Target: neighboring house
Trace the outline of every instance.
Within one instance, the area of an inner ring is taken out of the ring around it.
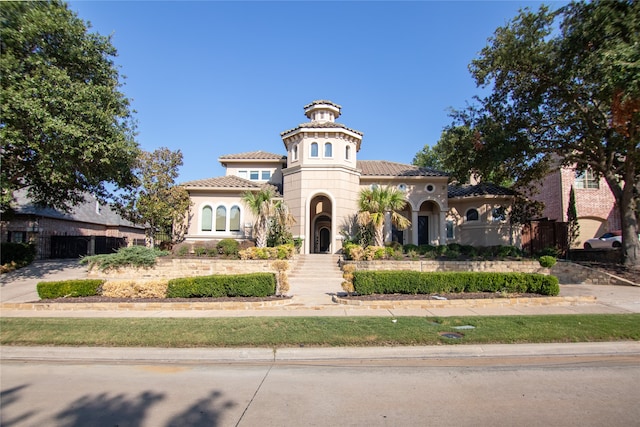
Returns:
[[[135,240],[140,239],[144,242],[144,227],[136,225],[122,218],[107,206],[100,204],[92,195],[87,195],[85,203],[76,206],[68,213],[51,208],[44,208],[36,205],[27,198],[26,191],[20,191],[15,194],[17,207],[12,215],[4,215],[0,224],[2,242],[34,242],[38,249],[37,258],[75,258],[80,256],[111,252],[118,247],[133,244]]]
[[[544,203],[543,217],[556,221],[564,222],[568,221],[567,213],[569,205],[571,186],[574,188],[579,229],[579,236],[572,246],[582,248],[584,241],[594,237],[598,237],[607,232],[621,229],[621,221],[614,197],[604,178],[596,178],[591,171],[577,172],[574,167],[559,167],[543,179],[538,187],[538,194],[534,195],[534,199]]]
[[[240,199],[246,191],[255,191],[265,184],[274,184],[296,221],[291,230],[294,236],[303,239],[302,253],[335,253],[340,251],[345,233],[351,236],[360,190],[372,186],[393,186],[405,194],[406,204],[402,214],[412,222],[408,230],[396,230],[389,225],[386,231],[386,240],[419,245],[423,244],[440,245],[454,242],[481,246],[519,244],[519,230],[510,229],[507,217],[514,196],[510,190],[490,184],[459,186],[450,185],[448,175],[436,170],[381,160],[358,160],[357,155],[361,149],[363,134],[335,121],[341,115],[341,106],[329,101],[319,100],[306,105],[303,110],[309,121],[281,133],[287,156],[259,151],[221,156],[219,160],[226,169],[226,176],[186,182],[182,185],[189,191],[192,202],[185,239],[192,242],[232,238],[240,240],[251,238],[253,218]]]

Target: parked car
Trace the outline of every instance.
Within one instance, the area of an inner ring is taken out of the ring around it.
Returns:
[[[613,232],[608,232],[597,238],[592,238],[587,240],[584,244],[584,249],[618,248],[622,246],[622,242],[621,231],[611,231]]]

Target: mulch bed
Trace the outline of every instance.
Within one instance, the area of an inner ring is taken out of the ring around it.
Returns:
[[[447,300],[474,299],[486,299],[509,298],[529,298],[544,297],[544,295],[529,293],[510,293],[506,294],[487,292],[470,293],[453,293],[431,294],[384,294],[362,295],[351,295],[353,296],[340,295],[340,298],[365,301],[394,301],[417,300],[442,300],[443,298]]]

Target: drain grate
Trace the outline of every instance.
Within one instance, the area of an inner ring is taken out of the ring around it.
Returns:
[[[459,339],[463,337],[463,334],[455,332],[439,332],[439,335],[446,338],[455,339]]]

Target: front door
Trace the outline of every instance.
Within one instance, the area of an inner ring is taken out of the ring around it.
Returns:
[[[330,246],[330,233],[329,229],[325,228],[321,228],[319,234],[319,251],[320,253],[324,253],[329,252]]]
[[[428,216],[418,216],[418,245],[425,245],[429,244],[428,220]]]

